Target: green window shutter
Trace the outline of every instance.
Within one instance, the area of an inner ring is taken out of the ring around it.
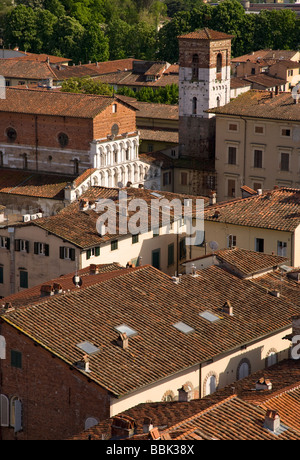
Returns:
[[[23,288],[28,288],[28,272],[23,270],[20,270],[20,287]]]
[[[60,259],[64,259],[64,247],[60,247],[59,249]]]
[[[18,368],[22,368],[22,353],[18,351],[12,350],[11,351],[11,366],[14,367]]]
[[[168,265],[170,265],[174,264],[174,243],[168,245]]]
[[[86,258],[89,259],[90,259],[91,255],[91,249],[88,249],[86,253]]]
[[[100,246],[96,247],[95,248],[95,256],[100,256]]]
[[[49,256],[49,245],[47,244],[45,244],[45,256]]]

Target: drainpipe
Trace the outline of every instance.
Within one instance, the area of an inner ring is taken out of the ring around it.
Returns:
[[[36,167],[37,172],[38,170],[38,131],[37,114],[35,117],[35,153]]]
[[[247,130],[247,120],[241,117],[241,118],[244,122],[244,156],[243,173],[243,184],[241,185],[246,185],[246,148]]]

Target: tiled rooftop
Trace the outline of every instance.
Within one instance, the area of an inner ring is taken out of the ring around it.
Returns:
[[[198,277],[184,276],[179,284],[175,284],[170,277],[150,266],[144,266],[108,273],[95,284],[77,289],[65,294],[52,296],[39,304],[12,309],[3,314],[1,318],[48,349],[52,353],[71,365],[78,361],[82,356],[76,345],[86,340],[99,348],[99,352],[90,356],[90,379],[116,396],[121,396],[205,361],[257,339],[291,327],[291,317],[299,313],[299,308],[280,298],[273,297],[264,290],[250,281],[239,279],[218,267],[202,270]],[[129,348],[124,350],[115,344],[118,334],[115,328],[124,323],[138,333],[129,338]],[[172,326],[180,320],[195,329],[192,333],[186,335]],[[216,322],[211,322],[201,317],[199,312],[209,311],[219,318]],[[221,310],[226,301],[230,301],[235,315],[229,316]],[[60,334],[57,334],[57,324],[60,324]]]
[[[149,434],[143,434],[143,425],[146,418],[150,420],[160,433],[169,432],[170,437],[182,436],[189,439],[193,439],[191,435],[197,435],[201,439],[250,439],[254,440],[263,439],[271,439],[266,436],[273,436],[273,440],[282,438],[277,435],[273,435],[263,427],[263,420],[267,409],[277,410],[284,426],[291,428],[295,436],[295,430],[300,431],[299,417],[300,391],[300,363],[292,360],[285,360],[277,364],[253,374],[201,399],[196,399],[185,402],[174,401],[170,402],[144,403],[131,408],[117,415],[117,417],[127,417],[134,421],[135,427],[135,435],[133,439],[149,439]],[[112,426],[114,418],[112,417],[73,437],[74,440],[101,439],[110,439],[112,435]],[[255,383],[261,379],[271,380],[272,388],[267,390],[255,390]],[[284,435],[293,436],[290,431]],[[256,415],[256,422],[251,418]],[[299,440],[300,432],[296,435]]]
[[[64,200],[64,189],[68,183],[74,179],[74,176],[69,176],[50,174],[46,174],[20,170],[8,169],[0,168],[0,193],[3,193],[13,195],[21,195],[33,197],[37,197],[55,199]]]
[[[51,115],[84,118],[93,118],[100,113],[113,102],[113,98],[105,96],[70,93],[66,93],[55,91],[47,91],[36,89],[28,89],[12,87],[6,88],[6,99],[0,99],[0,112],[24,113],[28,114]]]
[[[233,35],[226,34],[226,33],[213,30],[211,29],[205,28],[201,30],[196,30],[196,31],[181,35],[177,38],[182,39],[192,39],[209,40],[230,39],[234,37]]]
[[[276,86],[281,86],[286,84],[286,80],[285,80],[262,73],[261,74],[245,76],[244,79],[246,82],[250,82],[253,84],[257,84],[266,88],[272,88]]]
[[[237,225],[293,232],[300,224],[300,189],[286,188],[282,187],[269,191],[246,198],[235,199],[231,201],[218,204],[211,206],[205,210],[205,220]]]
[[[32,222],[32,224],[42,228],[57,236],[78,246],[85,249],[91,247],[96,246],[111,239],[116,237],[116,234],[106,234],[102,237],[97,233],[96,222],[101,214],[94,209],[88,209],[85,211],[80,211],[78,202],[74,202],[62,210],[61,212],[54,216],[39,219]],[[99,199],[109,198],[114,200],[118,200],[120,189],[116,189],[103,187],[91,187],[81,197],[81,199],[86,199],[93,204]],[[151,201],[159,199],[152,193],[156,193],[151,190],[135,188],[123,188],[130,200],[136,198],[142,199],[148,203],[148,221],[150,227]],[[208,203],[206,198],[168,192],[157,192],[161,198],[163,197],[171,201],[177,198],[183,200],[189,198],[203,198],[205,203]],[[133,214],[129,211],[128,219]],[[117,235],[118,233],[118,221],[117,223]]]
[[[234,248],[230,249],[225,249],[217,251],[216,254],[217,259],[224,264],[234,268],[240,273],[242,277],[246,277],[255,274],[269,270],[273,270],[275,266],[276,267],[282,265],[287,264],[288,259],[287,258],[274,255],[271,255],[249,250],[244,249],[240,248]]]
[[[245,62],[249,61],[254,62],[258,60],[265,59],[289,60],[293,58],[297,52],[298,51],[286,50],[276,50],[268,49],[266,50],[260,50],[252,52],[248,54],[233,58],[231,60],[233,63],[238,62]]]
[[[55,80],[56,78],[55,74],[51,66],[46,62],[42,61],[29,60],[25,58],[12,58],[10,59],[0,59],[0,75],[2,75],[6,78],[27,79],[38,80],[45,80],[50,78]]]
[[[296,121],[300,121],[300,105],[294,103],[295,101],[290,92],[282,92],[277,95],[264,90],[250,90],[235,98],[230,102],[222,107],[210,109],[207,112],[223,115],[227,115],[240,116],[245,115],[248,117],[267,119],[281,120]]]

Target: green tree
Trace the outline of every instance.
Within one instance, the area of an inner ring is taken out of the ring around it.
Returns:
[[[109,42],[109,60],[125,59],[129,55],[128,51],[131,45],[130,40],[130,35],[132,28],[129,24],[124,21],[120,19],[113,19],[108,25],[105,32]]]
[[[100,81],[96,81],[87,76],[83,78],[72,78],[67,80],[62,83],[61,91],[64,92],[91,94],[105,95],[112,96],[113,94],[113,88],[107,84],[103,83]]]
[[[7,13],[5,17],[3,34],[4,42],[6,47],[18,45],[20,49],[31,51],[34,47],[35,42],[37,33],[36,18],[36,12],[31,8],[24,5],[18,5],[17,7]]]
[[[47,10],[39,9],[36,12],[36,35],[33,47],[33,51],[37,53],[50,53],[49,43],[51,40],[53,35],[54,27],[57,21],[57,17]]]
[[[80,48],[79,44],[82,43],[83,35],[85,30],[83,26],[75,19],[71,17],[67,16],[63,16],[57,19],[56,25],[54,25],[52,37],[50,43],[51,54],[62,56],[72,59],[74,63],[78,64],[81,57]]]
[[[128,41],[129,47],[127,51],[127,55],[133,56],[137,59],[150,60],[156,60],[156,50],[157,46],[156,35],[156,31],[155,26],[150,23],[144,22],[139,22],[136,26],[131,28],[128,32]]]
[[[105,61],[109,60],[109,44],[108,39],[105,35],[104,32],[98,24],[93,22],[84,30],[80,46],[80,58],[81,62],[86,62],[90,61],[94,62],[101,61]]]

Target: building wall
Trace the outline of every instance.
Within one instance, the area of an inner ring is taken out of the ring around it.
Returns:
[[[278,241],[286,243],[286,256],[291,264],[296,267],[300,264],[299,253],[299,233],[299,226],[294,235],[289,232],[285,232],[269,229],[234,225],[227,223],[221,223],[209,221],[205,221],[204,226],[206,246],[202,247],[192,247],[192,257],[195,258],[212,252],[209,246],[209,241],[217,241],[219,249],[228,248],[228,236],[231,235],[236,236],[236,245],[237,247],[249,250],[256,250],[255,245],[256,238],[263,239],[264,241],[264,252],[268,254],[273,254],[278,255],[277,250]]]
[[[23,430],[14,434],[14,427],[0,427],[2,440],[63,440],[85,429],[85,422],[88,417],[93,417],[99,420],[109,417],[110,396],[100,387],[88,381],[88,378],[76,370],[71,370],[67,364],[30,340],[26,336],[2,322],[0,326],[1,335],[5,337],[6,343],[6,359],[1,360],[1,385],[0,393],[5,395],[10,399],[16,397],[22,401]],[[11,365],[11,350],[20,352],[22,356],[21,369]]]
[[[228,180],[235,181],[235,197],[241,197],[240,186],[245,185],[255,189],[272,189],[275,185],[299,188],[300,154],[299,144],[300,140],[300,124],[296,122],[273,120],[251,119],[236,117],[216,116],[216,168],[218,179],[218,185],[217,189],[218,201],[234,198],[228,194]],[[281,153],[289,154],[289,171],[281,170]],[[254,162],[255,149],[262,151],[262,167],[257,167]],[[229,164],[229,147],[236,147],[236,164]],[[283,129],[290,130],[290,136],[283,136]],[[259,133],[255,133],[257,129],[263,130]],[[235,124],[235,130],[230,129]]]

